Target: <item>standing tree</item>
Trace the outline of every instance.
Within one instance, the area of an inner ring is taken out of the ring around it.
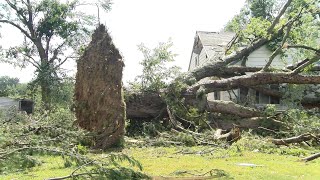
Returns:
[[[43,0],[39,1],[33,0],[3,0],[0,4],[0,23],[10,25],[20,31],[25,38],[22,43],[5,51],[7,59],[4,61],[19,66],[24,66],[29,63],[36,68],[36,77],[35,84],[39,85],[41,89],[42,102],[44,103],[46,109],[50,109],[52,91],[59,79],[59,72],[63,64],[67,61],[74,58],[88,38],[92,28],[96,22],[94,17],[86,14],[77,10],[77,7],[81,5],[90,5],[88,4],[81,4],[79,0],[68,1],[64,3],[57,0]],[[100,5],[106,10],[110,9],[111,2],[107,0],[103,1],[99,1]]]

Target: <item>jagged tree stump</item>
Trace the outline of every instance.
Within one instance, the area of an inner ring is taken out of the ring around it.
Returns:
[[[121,55],[112,42],[112,40],[104,26],[100,25],[95,31],[92,37],[92,41],[86,49],[84,53],[77,63],[77,70],[75,90],[75,109],[78,126],[95,133],[95,143],[94,148],[105,149],[115,145],[121,141],[125,132],[125,105],[122,92],[122,73],[124,65]]]

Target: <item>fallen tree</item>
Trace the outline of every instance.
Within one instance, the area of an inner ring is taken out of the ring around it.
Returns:
[[[172,106],[172,102],[168,102],[168,96],[173,96],[170,101],[178,101],[173,99],[179,99],[183,106],[179,105],[183,110],[182,115],[188,116],[188,110],[192,107],[196,107],[202,112],[206,111],[234,116],[240,121],[252,122],[251,127],[259,127],[259,121],[269,120],[273,122],[273,118],[269,117],[260,109],[255,108],[254,104],[250,105],[236,102],[215,100],[208,102],[204,102],[206,94],[219,91],[230,91],[241,88],[250,88],[277,97],[284,97],[281,92],[270,89],[264,87],[264,85],[281,84],[320,84],[320,76],[315,65],[320,59],[320,50],[319,45],[314,38],[310,37],[301,38],[302,34],[306,32],[306,28],[300,28],[302,24],[306,27],[314,28],[320,33],[316,18],[319,8],[315,2],[309,3],[309,7],[301,6],[299,2],[288,0],[283,5],[281,9],[277,11],[278,15],[272,18],[272,21],[263,19],[260,23],[264,23],[268,21],[267,25],[261,29],[264,33],[264,35],[250,34],[250,37],[245,37],[245,33],[252,24],[247,24],[244,27],[229,44],[225,52],[218,52],[212,57],[211,61],[190,72],[181,77],[178,84],[184,84],[180,90],[178,95],[171,91],[171,88],[163,89],[151,96],[146,93],[139,94],[140,98],[130,100],[126,99],[127,107],[127,116],[133,118],[138,116],[151,119],[166,114],[165,110],[168,104]],[[245,62],[246,58],[253,52],[261,47],[273,44],[272,52],[264,67],[248,67],[243,63],[239,66],[239,62]],[[301,59],[296,59],[297,63],[287,66],[282,69],[275,69],[271,67],[271,64],[278,55],[289,57],[286,53],[293,48],[296,51],[289,53],[294,53]],[[307,105],[317,102],[318,97],[312,98],[308,97],[301,101]],[[307,17],[314,17],[314,21],[307,21],[303,18]],[[148,104],[140,99],[148,99]],[[241,127],[246,127],[243,123]],[[298,42],[304,45],[296,44]],[[179,114],[175,112],[172,114]]]

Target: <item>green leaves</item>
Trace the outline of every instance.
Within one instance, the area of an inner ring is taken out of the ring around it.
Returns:
[[[60,3],[60,1],[54,0],[43,0],[36,8],[36,12],[39,13],[43,14],[43,18],[39,21],[37,31],[40,35],[40,37],[43,33],[45,36],[50,37],[57,33],[61,38],[65,39],[72,31],[76,31],[78,27],[76,21],[74,21],[68,22],[68,19],[72,14],[75,7],[73,3],[69,4]]]
[[[170,50],[173,44],[170,40],[165,43],[160,43],[157,47],[152,50],[148,48],[143,44],[138,45],[139,50],[143,53],[144,59],[140,63],[143,67],[143,71],[142,75],[138,76],[136,80],[141,82],[138,84],[132,84],[132,87],[138,88],[142,90],[149,91],[158,91],[166,86],[168,82],[179,74],[180,67],[174,66],[169,67],[168,63],[173,62],[176,55]]]

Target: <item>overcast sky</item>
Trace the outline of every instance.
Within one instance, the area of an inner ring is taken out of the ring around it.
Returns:
[[[137,48],[138,44],[143,43],[148,47],[153,48],[160,42],[166,42],[170,38],[172,39],[174,46],[172,50],[177,55],[175,64],[181,67],[183,71],[187,71],[195,34],[196,31],[220,31],[223,27],[234,15],[238,13],[243,5],[245,0],[113,0],[112,11],[105,15],[101,15],[101,22],[106,24],[113,39],[115,44],[121,52],[124,58],[125,63],[124,76],[124,82],[132,81],[136,75],[140,74],[141,70],[139,63],[142,59],[142,55]],[[10,65],[4,64],[0,64],[0,76],[6,75],[19,78],[21,82],[29,82],[33,77],[33,69],[29,67],[25,69],[14,68]],[[6,48],[20,41],[23,37],[19,35],[19,32],[4,25],[0,30],[2,37],[0,44]],[[75,64],[69,63],[64,67],[71,70],[70,74],[75,74]],[[88,7],[88,12],[93,13],[94,9]]]

